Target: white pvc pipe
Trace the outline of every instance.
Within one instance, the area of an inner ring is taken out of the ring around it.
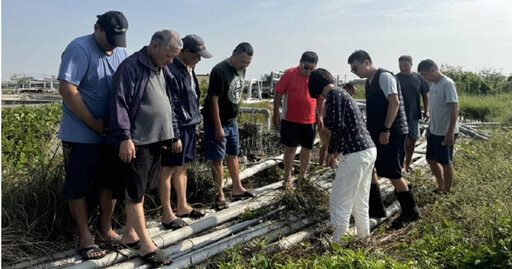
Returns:
[[[248,107],[240,107],[239,110],[240,113],[262,114],[265,116],[266,128],[268,130],[272,129],[271,128],[271,123],[270,119],[271,117],[271,113],[269,109],[262,108]]]
[[[165,249],[162,249],[166,254],[174,259],[187,254],[198,249],[214,243],[226,237],[246,229],[251,226],[256,224],[263,219],[267,218],[284,209],[284,207],[280,208],[281,209],[274,210],[263,216],[242,222],[220,230],[211,233],[196,237],[187,239],[177,244]],[[144,265],[144,263],[140,257],[136,258],[110,267],[108,268],[125,269],[129,269]]]
[[[231,248],[238,244],[242,243],[247,242],[252,239],[263,235],[274,229],[279,228],[284,224],[280,223],[275,226],[271,225],[274,223],[264,223],[257,226],[252,230],[248,232],[242,236],[236,236],[228,238],[219,242],[219,244],[213,245],[177,259],[169,266],[166,268],[185,268],[195,264],[198,264],[217,254],[221,253],[224,249]]]

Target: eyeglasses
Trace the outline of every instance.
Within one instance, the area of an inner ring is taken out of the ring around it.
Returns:
[[[303,65],[302,69],[303,68],[305,70],[310,71],[308,70],[312,70],[316,67],[313,66],[309,66]]]

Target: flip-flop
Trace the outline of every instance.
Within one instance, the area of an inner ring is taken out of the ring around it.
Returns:
[[[105,257],[106,253],[102,253],[101,255],[97,256],[90,256],[92,255],[90,254],[103,252],[103,250],[98,247],[100,246],[96,245],[91,245],[91,246],[84,248],[78,250],[79,254],[81,255],[84,260],[100,259],[104,257]]]
[[[141,243],[140,244],[140,240],[137,240],[131,243],[122,243],[120,240],[118,243],[125,248],[139,249],[137,248],[139,248]]]
[[[205,216],[205,213],[201,211],[194,209],[192,209],[189,213],[181,215],[175,215],[180,218],[184,218],[189,217],[187,218],[197,219],[201,218]]]
[[[251,198],[255,197],[255,194],[252,193],[248,191],[246,191],[242,194],[237,195],[233,195],[231,196],[232,200],[238,200],[247,198]]]
[[[179,217],[169,223],[166,223],[162,222],[162,225],[167,229],[169,229],[176,230],[190,225],[185,221]]]
[[[122,235],[119,235],[115,238],[111,240],[105,240],[101,235],[97,234],[95,240],[96,243],[100,246],[104,248],[113,248],[118,244],[121,242]]]
[[[214,207],[216,211],[219,211],[229,208],[229,207],[228,203],[224,200],[220,201],[216,201],[214,204]]]
[[[146,263],[150,263],[153,267],[157,267],[162,265],[166,266],[171,264],[173,261],[166,253],[159,249],[155,251],[139,257]]]

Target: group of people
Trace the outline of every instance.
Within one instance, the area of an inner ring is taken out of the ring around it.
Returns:
[[[369,218],[387,217],[378,182],[380,177],[388,178],[394,187],[396,196],[403,212],[392,223],[392,227],[398,228],[419,218],[419,212],[410,186],[404,177],[411,169],[411,161],[416,141],[420,138],[420,119],[430,120],[427,136],[427,151],[426,158],[437,181],[439,187],[433,192],[440,193],[450,192],[453,180],[453,145],[458,133],[458,101],[455,82],[443,75],[433,60],[424,60],[418,66],[418,73],[412,71],[412,56],[404,55],[399,58],[400,73],[396,75],[387,70],[374,66],[368,52],[359,49],[350,55],[348,62],[353,73],[366,80],[365,88],[366,102],[366,123],[353,97],[357,89],[352,83],[345,83],[342,89],[337,86],[332,75],[326,69],[316,69],[318,55],[311,51],[304,52],[297,67],[292,67],[285,72],[275,89],[273,122],[276,127],[280,126],[281,142],[285,145],[284,160],[284,187],[290,190],[294,187],[292,173],[297,146],[301,145],[299,179],[307,176],[313,146],[317,130],[322,143],[319,155],[319,165],[337,166],[336,178],[331,192],[330,201],[331,224],[334,228],[333,238],[337,241],[348,231],[350,215],[354,216],[357,236],[364,237],[369,236]],[[420,96],[423,100],[424,111],[421,113]]]
[[[392,223],[392,228],[398,228],[419,218],[419,212],[410,186],[404,177],[411,168],[410,164],[416,140],[420,138],[419,122],[421,118],[420,95],[424,104],[423,118],[429,122],[426,159],[438,183],[437,194],[450,192],[453,180],[453,146],[458,134],[458,99],[455,84],[451,79],[443,75],[436,63],[429,59],[421,61],[418,67],[419,74],[412,71],[412,57],[405,55],[399,58],[400,73],[395,76],[390,71],[374,66],[368,53],[360,49],[351,54],[348,61],[352,72],[362,78],[366,78],[365,90],[366,100],[366,124],[355,101],[351,97],[353,90],[349,84],[343,91],[336,86],[332,75],[326,69],[317,69],[310,74],[308,86],[311,97],[326,103],[323,110],[324,119],[320,122],[330,131],[326,157],[320,156],[321,161],[323,157],[327,165],[338,166],[330,198],[330,207],[331,223],[334,229],[333,238],[337,242],[348,231],[350,216],[354,216],[357,237],[363,238],[369,235],[369,218],[384,218],[386,214],[378,184],[379,177],[389,178],[394,187],[396,196],[402,210],[401,214]],[[430,89],[426,81],[431,83]]]
[[[228,208],[223,190],[223,160],[227,154],[228,169],[233,181],[231,196],[235,199],[254,197],[240,182],[238,158],[239,150],[237,119],[244,83],[245,70],[252,60],[253,48],[249,43],[243,42],[237,45],[231,56],[216,65],[211,72],[208,93],[202,112],[199,103],[200,94],[199,85],[194,69],[201,58],[211,58],[203,39],[197,35],[191,34],[181,38],[176,31],[168,29],[158,31],[153,34],[148,45],[128,57],[125,49],[128,21],[121,11],[109,11],[97,17],[93,34],[76,38],[66,48],[62,55],[58,78],[63,101],[63,113],[59,134],[63,147],[66,174],[64,196],[68,201],[72,216],[77,224],[79,240],[77,248],[84,259],[97,259],[106,256],[105,250],[100,248],[99,243],[117,243],[128,247],[137,248],[142,259],[154,265],[169,265],[172,261],[152,241],[147,231],[143,206],[145,193],[148,188],[157,187],[162,207],[161,223],[167,229],[179,229],[189,224],[181,218],[201,218],[205,213],[190,206],[186,200],[187,168],[196,158],[196,127],[204,117],[206,158],[213,162],[212,172],[217,188],[216,209]],[[97,233],[94,238],[88,228],[87,194],[91,185],[99,193],[100,205],[100,215]],[[112,229],[111,220],[116,200],[124,200],[126,215],[126,224],[122,237]],[[177,192],[177,208],[175,213],[171,207],[171,184]]]
[[[190,206],[186,200],[187,168],[196,158],[196,126],[203,121],[205,157],[212,162],[212,175],[218,191],[214,207],[219,211],[228,207],[223,189],[224,159],[227,155],[227,167],[233,182],[231,197],[236,200],[256,196],[242,185],[239,175],[238,155],[240,150],[237,117],[245,84],[245,71],[252,61],[253,47],[247,42],[239,43],[228,58],[217,64],[211,71],[207,96],[201,110],[199,85],[194,69],[202,58],[212,58],[201,36],[190,34],[182,38],[176,31],[168,29],[155,32],[146,46],[128,57],[125,49],[128,21],[121,11],[109,11],[97,17],[93,34],[74,39],[63,52],[58,76],[63,103],[63,113],[59,134],[63,147],[66,174],[64,196],[69,202],[70,211],[77,225],[79,238],[77,249],[84,259],[99,259],[107,254],[97,243],[113,242],[138,249],[141,258],[154,265],[168,265],[173,261],[153,243],[146,229],[143,203],[146,189],[157,186],[162,207],[161,223],[166,229],[176,229],[189,225],[182,218],[201,218],[205,213]],[[339,239],[347,231],[350,215],[354,214],[358,237],[369,236],[369,217],[384,217],[385,212],[377,183],[378,176],[390,178],[403,212],[392,224],[397,228],[420,217],[415,202],[404,175],[409,168],[415,141],[419,138],[419,95],[423,96],[425,107],[424,117],[431,116],[428,138],[427,159],[438,182],[440,192],[450,192],[453,175],[453,144],[457,136],[457,95],[454,83],[440,72],[436,64],[430,60],[422,61],[418,67],[419,75],[411,71],[412,57],[404,56],[399,59],[401,73],[396,76],[387,70],[376,68],[365,51],[356,51],[349,58],[350,70],[361,78],[366,78],[367,120],[366,124],[352,96],[356,90],[354,85],[346,84],[343,91],[335,85],[332,75],[326,69],[317,69],[318,54],[307,50],[300,59],[299,65],[286,71],[275,89],[273,123],[280,127],[281,141],[284,145],[284,188],[293,189],[294,181],[292,174],[297,146],[301,145],[299,178],[306,178],[317,128],[323,141],[320,163],[338,167],[330,201],[332,223],[335,228],[334,237]],[[100,211],[98,228],[95,238],[88,229],[87,193],[92,182],[99,195]],[[126,224],[122,237],[112,229],[111,218],[117,200],[124,200],[126,215]],[[177,191],[176,213],[171,208],[171,185]],[[423,78],[433,83],[430,89],[430,102],[427,94],[429,90]]]

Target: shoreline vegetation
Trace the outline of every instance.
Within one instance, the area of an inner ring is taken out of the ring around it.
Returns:
[[[333,245],[322,243],[322,236],[305,242],[289,250],[269,255],[249,255],[241,246],[227,252],[204,266],[208,268],[330,268],[344,267],[361,268],[512,268],[512,181],[509,177],[512,173],[512,136],[510,129],[512,118],[512,80],[489,70],[475,74],[451,67],[442,71],[455,80],[459,89],[461,116],[467,120],[500,122],[502,126],[484,130],[492,138],[486,142],[462,138],[456,143],[454,193],[444,196],[434,196],[428,189],[434,187],[432,176],[425,170],[415,170],[410,179],[418,187],[418,198],[422,213],[422,220],[397,231],[391,231],[384,225],[373,232],[371,238],[361,241],[348,236],[342,245]],[[75,246],[75,228],[66,204],[62,197],[64,171],[60,141],[56,138],[61,112],[60,103],[36,107],[2,108],[2,265],[7,266],[51,253],[69,249]],[[213,182],[203,164],[199,164],[189,175],[194,198],[207,200],[212,197]],[[241,121],[251,123],[262,120],[261,115],[242,115]],[[358,97],[364,99],[364,85],[358,85]],[[148,203],[147,211],[155,211],[159,204]],[[117,213],[115,222],[123,223],[124,215]],[[92,228],[98,215],[93,215],[90,221]],[[279,170],[267,176],[278,177]],[[96,205],[90,204],[91,213],[96,210]]]

